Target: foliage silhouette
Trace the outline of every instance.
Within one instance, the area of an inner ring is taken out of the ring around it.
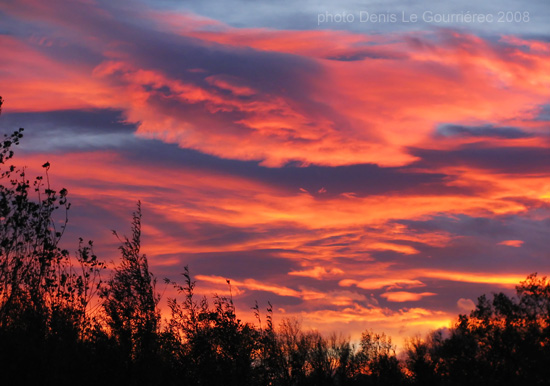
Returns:
[[[408,367],[418,384],[434,384],[457,385],[466,383],[484,385],[545,385],[550,375],[548,364],[550,360],[550,284],[546,278],[531,274],[516,287],[516,297],[509,297],[503,293],[494,294],[491,302],[485,295],[478,298],[476,308],[468,315],[460,315],[448,338],[443,338],[441,332],[435,332],[426,341],[416,340],[408,345]]]
[[[195,283],[191,279],[187,266],[182,274],[186,281],[184,287],[172,282],[178,292],[184,295],[184,302],[179,302],[175,299],[169,299],[169,305],[171,310],[170,331],[180,345],[183,356],[188,358],[188,367],[191,379],[196,379],[196,384],[207,385],[217,385],[221,382],[226,385],[245,385],[252,384],[253,375],[252,370],[260,336],[254,327],[237,319],[232,299],[215,295],[211,306],[205,297],[198,303],[194,298]]]
[[[87,343],[94,322],[87,311],[90,301],[100,282],[100,272],[104,266],[93,253],[93,243],[86,244],[81,240],[75,257],[71,258],[68,251],[58,246],[67,223],[67,213],[70,207],[65,188],[56,193],[50,186],[48,172],[50,164],[44,163],[45,177],[37,176],[31,184],[24,169],[7,164],[14,155],[13,146],[18,144],[23,135],[23,128],[5,136],[0,145],[0,252],[0,363],[11,370],[11,374],[1,373],[8,381],[13,373],[20,377],[21,383],[49,379],[54,380],[57,374],[62,374],[69,368],[78,369],[85,357],[84,347]],[[63,212],[60,219],[54,216],[59,209]],[[56,361],[55,356],[62,356],[66,361]]]
[[[104,300],[103,306],[105,313],[106,325],[112,338],[124,359],[125,367],[133,377],[143,380],[148,373],[141,374],[144,364],[154,361],[157,356],[160,314],[157,306],[160,298],[155,292],[155,286],[156,280],[149,270],[148,263],[146,256],[140,253],[141,245],[141,203],[138,202],[137,211],[133,213],[131,238],[125,237],[119,237],[116,231],[112,232],[120,241],[121,262],[114,270],[114,274],[103,289],[101,295]]]

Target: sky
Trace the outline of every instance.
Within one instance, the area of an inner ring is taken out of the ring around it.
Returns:
[[[202,1],[4,0],[0,3],[0,95],[5,99],[0,125],[3,134],[24,126],[25,136],[13,162],[27,166],[29,176],[42,173],[40,165],[49,161],[52,186],[68,188],[72,204],[64,244],[75,251],[79,237],[94,240],[97,255],[109,262],[117,262],[117,241],[110,232],[129,233],[131,214],[140,199],[143,212],[143,247],[164,299],[176,295],[161,282],[165,277],[182,282],[180,274],[188,264],[200,294],[228,294],[226,279],[230,280],[238,314],[250,322],[255,300],[263,310],[272,302],[276,321],[286,317],[299,319],[304,327],[356,337],[366,328],[389,334],[401,345],[406,337],[449,326],[459,313],[469,313],[480,294],[503,291],[512,295],[515,285],[532,272],[550,273],[550,22],[550,8],[545,1],[370,1],[206,0]]]

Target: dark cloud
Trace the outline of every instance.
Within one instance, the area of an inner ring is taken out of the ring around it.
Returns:
[[[528,138],[533,137],[533,134],[524,131],[518,128],[512,127],[496,127],[491,125],[475,126],[467,126],[450,124],[448,125],[443,125],[437,129],[438,134],[447,137],[473,137],[490,138],[509,139]]]
[[[396,52],[384,52],[375,48],[369,48],[353,50],[346,52],[325,57],[325,59],[343,61],[358,61],[366,59],[379,59],[396,60],[403,59],[407,56],[405,54]]]
[[[473,236],[477,235],[494,236],[499,235],[507,237],[514,233],[508,228],[504,222],[484,217],[472,217],[465,215],[459,214],[455,216],[437,216],[429,220],[424,221],[404,220],[398,222],[405,225],[410,229],[414,231],[422,231],[427,232],[442,231],[463,236]]]
[[[536,120],[541,121],[550,121],[550,104],[548,104],[542,106],[539,114],[536,119]]]
[[[544,246],[550,227],[548,220],[533,219],[518,215],[498,216],[494,218],[478,217],[473,217],[461,214],[457,214],[453,216],[437,216],[428,220],[401,220],[397,222],[406,225],[411,232],[445,232],[453,238],[447,246],[432,246],[420,243],[411,244],[421,253],[417,255],[420,259],[414,262],[417,266],[427,263],[430,268],[447,269],[455,269],[476,272],[500,272],[517,273],[518,267],[527,274],[539,270],[547,265],[547,260],[550,256],[545,250]],[[522,246],[518,248],[499,244],[506,240],[523,240]],[[406,260],[402,260],[402,264],[407,264]],[[548,211],[542,216],[548,216]]]
[[[296,263],[288,259],[282,258],[277,255],[284,251],[273,249],[271,250],[246,250],[227,252],[212,252],[189,254],[189,253],[178,255],[178,259],[182,262],[181,268],[186,265],[190,266],[196,274],[229,277],[235,279],[244,279],[253,278],[259,281],[279,275],[283,276],[290,271],[298,267]],[[172,273],[175,268],[171,268]]]
[[[69,187],[69,193],[68,197],[71,204],[71,208],[68,212],[68,222],[66,230],[61,241],[61,247],[66,249],[73,254],[77,249],[79,236],[85,241],[92,240],[94,243],[94,251],[101,260],[108,262],[118,259],[119,255],[117,248],[119,243],[112,233],[114,229],[122,235],[129,234],[131,218],[132,212],[136,210],[135,202],[131,202],[120,200],[109,199],[101,197],[87,198],[80,196],[74,196],[71,192],[71,188]],[[61,219],[62,213],[57,213],[58,219]],[[54,186],[54,189],[61,188],[58,186]]]
[[[24,153],[39,153],[109,149],[122,146],[128,146],[135,141],[133,133],[137,128],[137,124],[126,122],[122,111],[111,109],[91,109],[87,110],[62,110],[42,112],[7,113],[0,116],[0,131],[8,133],[20,127],[24,128],[24,138],[21,144],[20,151]]]
[[[278,168],[263,167],[256,161],[244,161],[223,159],[189,149],[181,149],[176,145],[168,144],[158,141],[143,140],[121,151],[130,160],[138,162],[142,159],[141,155],[145,151],[153,155],[147,160],[148,164],[169,165],[174,168],[181,167],[186,167],[252,179],[276,187],[284,189],[289,193],[297,193],[301,188],[320,198],[352,192],[359,196],[372,195],[393,192],[405,193],[409,191],[413,193],[454,194],[471,194],[469,190],[465,188],[446,187],[446,183],[450,177],[440,173],[427,173],[415,172],[402,168],[382,168],[373,164],[363,164],[333,167],[312,165],[304,167],[291,164]]]
[[[303,95],[302,86],[307,79],[321,75],[321,67],[313,61],[293,55],[283,53],[259,51],[248,48],[227,47],[210,43],[207,47],[198,39],[158,33],[147,33],[139,45],[130,47],[135,48],[132,57],[145,68],[157,68],[162,70],[167,74],[176,78],[184,79],[189,78],[189,69],[199,68],[205,71],[202,76],[217,75],[222,74],[246,80],[249,84],[264,92],[284,92],[297,96]],[[205,82],[200,86],[209,87]]]
[[[83,133],[106,134],[115,132],[130,133],[134,132],[138,128],[136,124],[126,122],[122,111],[113,109],[88,109],[86,110],[61,110],[40,112],[4,113],[0,119],[0,129],[4,131],[15,129],[19,127],[30,128],[29,132],[33,135],[47,136],[49,133],[61,130],[67,135],[79,133]]]
[[[515,291],[508,287],[500,287],[494,284],[457,282],[441,280],[434,281],[427,279],[422,279],[426,286],[420,292],[427,288],[430,291],[436,292],[437,296],[430,296],[426,297],[421,300],[422,307],[444,311],[454,314],[465,313],[465,310],[461,310],[457,305],[458,299],[469,299],[476,303],[479,296],[486,294],[490,300],[493,293],[499,292],[503,292],[510,296],[515,295]],[[410,303],[410,307],[418,305],[418,303]],[[401,304],[406,305],[406,303]]]
[[[499,173],[521,174],[536,173],[550,173],[550,147],[491,147],[491,143],[478,143],[476,144],[466,144],[455,150],[440,150],[411,148],[410,153],[422,159],[411,166],[416,167],[436,168],[450,166],[465,166],[484,169]]]
[[[102,37],[103,42],[117,42],[117,56],[123,58],[131,58],[132,64],[141,69],[157,70],[174,79],[178,79],[193,83],[203,88],[214,88],[204,79],[211,75],[223,75],[244,80],[260,92],[273,93],[287,93],[299,98],[304,95],[303,84],[317,76],[322,76],[322,67],[313,60],[291,54],[230,46],[199,40],[201,39],[161,31],[142,25],[136,25],[135,21],[121,20],[106,21],[99,16],[88,18],[84,27],[93,34]]]

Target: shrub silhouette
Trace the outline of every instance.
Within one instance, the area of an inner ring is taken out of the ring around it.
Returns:
[[[198,303],[194,298],[195,283],[191,279],[187,266],[182,274],[186,281],[184,287],[172,282],[178,292],[184,295],[184,302],[179,302],[175,299],[170,299],[169,304],[172,315],[170,322],[170,331],[177,339],[184,356],[188,358],[188,366],[190,378],[196,380],[197,384],[212,385],[217,385],[221,382],[226,385],[247,385],[252,384],[253,376],[253,363],[256,358],[260,336],[254,327],[237,319],[233,299],[214,295],[212,307],[205,297]]]
[[[50,163],[44,163],[45,177],[37,176],[31,184],[24,169],[7,164],[14,155],[12,147],[18,144],[23,135],[23,128],[5,136],[0,145],[0,218],[0,324],[0,363],[11,369],[11,374],[0,374],[8,380],[15,374],[23,382],[45,381],[48,375],[63,374],[78,368],[85,356],[84,347],[89,337],[93,323],[86,310],[90,301],[100,282],[100,272],[104,266],[93,253],[92,243],[85,244],[81,240],[75,257],[71,258],[68,251],[58,246],[66,226],[69,207],[66,190],[54,191],[50,186],[48,174]],[[55,213],[62,211],[61,222],[56,221]],[[65,357],[66,361],[56,361],[55,356]]]
[[[132,376],[143,381],[148,376],[149,372],[141,373],[145,365],[149,365],[157,358],[160,314],[157,306],[160,298],[154,291],[156,280],[149,270],[146,256],[140,253],[141,245],[141,205],[138,201],[137,211],[132,214],[132,237],[119,237],[115,230],[113,233],[120,241],[121,260],[118,266],[114,268],[114,273],[103,289],[101,295],[104,300],[103,306],[105,313],[106,326],[125,363],[125,367]]]

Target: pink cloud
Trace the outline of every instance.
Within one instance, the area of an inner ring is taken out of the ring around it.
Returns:
[[[524,241],[520,240],[507,240],[497,243],[500,245],[508,246],[512,247],[519,248],[523,245]]]
[[[415,293],[403,291],[397,291],[395,292],[386,292],[380,295],[385,298],[391,302],[399,302],[418,301],[425,297],[430,296],[434,296],[438,294],[430,292]]]

